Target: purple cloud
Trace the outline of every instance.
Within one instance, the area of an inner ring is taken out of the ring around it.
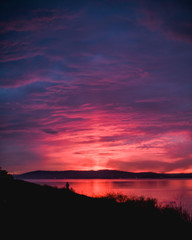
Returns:
[[[37,10],[32,10],[27,16],[23,14],[19,17],[18,16],[14,22],[11,18],[11,20],[3,21],[0,24],[0,33],[4,33],[12,31],[20,32],[27,31],[38,31],[42,30],[45,31],[51,28],[55,27],[57,29],[55,30],[63,29],[67,28],[69,23],[72,20],[78,17],[78,13],[72,13],[70,12],[66,9],[35,9]]]
[[[122,1],[118,2],[102,1],[43,1],[39,2],[23,1],[18,5],[13,0],[8,0],[8,4],[1,3],[0,26],[1,42],[0,77],[0,125],[3,159],[3,165],[12,171],[20,171],[33,168],[35,163],[36,168],[59,169],[117,168],[123,170],[190,171],[191,147],[192,134],[191,129],[192,110],[191,81],[192,72],[191,63],[191,4],[187,1]]]
[[[139,23],[143,25],[144,26],[146,26],[153,31],[156,30],[160,30],[167,36],[172,39],[181,41],[185,41],[191,43],[192,41],[192,26],[191,24],[192,20],[191,15],[192,17],[192,4],[188,1],[177,1],[169,0],[167,1],[154,1],[156,2],[148,1],[142,1],[143,12],[144,18],[139,18]]]

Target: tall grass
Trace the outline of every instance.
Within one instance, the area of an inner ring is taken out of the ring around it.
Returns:
[[[137,209],[146,209],[149,214],[151,214],[151,212],[161,215],[166,216],[174,216],[175,218],[182,219],[182,221],[192,224],[192,217],[181,205],[177,206],[176,204],[172,202],[164,204],[158,202],[157,200],[158,199],[141,196],[128,196],[123,194],[115,193],[109,193],[105,195],[97,198],[113,201],[122,204],[128,208]]]

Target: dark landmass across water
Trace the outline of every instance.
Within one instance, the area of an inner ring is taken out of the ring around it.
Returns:
[[[88,171],[76,171],[70,170],[68,171],[38,171],[28,172],[23,174],[17,175],[15,175],[15,178],[20,179],[170,179],[177,178],[181,179],[188,178],[192,178],[192,173],[181,173],[169,174],[163,173],[145,172],[141,172],[137,173],[121,171],[113,170],[108,170]]]

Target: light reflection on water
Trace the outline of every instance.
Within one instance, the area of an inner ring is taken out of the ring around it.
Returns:
[[[155,198],[157,199],[159,203],[165,204],[170,202],[180,206],[180,205],[185,209],[192,215],[192,179],[130,179],[40,179],[36,180],[34,179],[32,180],[27,180],[29,181],[44,185],[44,184],[61,188],[65,187],[67,181],[70,185],[70,186],[74,191],[78,193],[83,194],[90,196],[102,196],[108,193],[116,193],[125,194],[131,197],[134,196],[141,196]]]

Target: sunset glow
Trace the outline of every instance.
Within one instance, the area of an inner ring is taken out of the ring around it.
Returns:
[[[182,1],[107,1],[40,1],[22,1],[17,5],[13,0],[7,0],[6,4],[0,3],[2,13],[0,18],[1,50],[0,66],[1,70],[0,81],[1,117],[0,121],[1,139],[0,151],[1,159],[0,165],[13,173],[18,173],[35,170],[85,170],[114,169],[126,171],[183,172],[192,172],[192,70],[191,66],[192,58],[192,36],[191,25],[192,7],[190,3],[182,4]]]

